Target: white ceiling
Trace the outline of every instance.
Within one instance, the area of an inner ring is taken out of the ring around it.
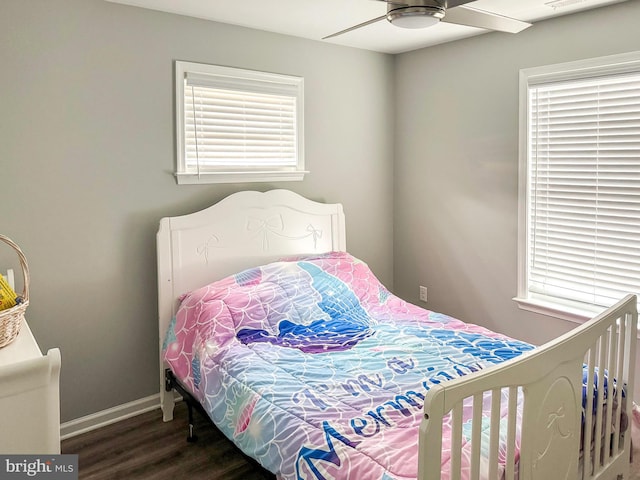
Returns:
[[[442,22],[426,29],[412,30],[395,27],[384,20],[327,40],[320,40],[325,36],[385,14],[386,6],[383,1],[363,0],[106,0],[108,1],[231,24],[353,47],[387,53],[399,53],[484,33],[488,30],[451,24]],[[604,6],[627,0],[546,0],[475,0],[469,6],[531,23],[553,17]],[[563,6],[550,6],[551,2]]]

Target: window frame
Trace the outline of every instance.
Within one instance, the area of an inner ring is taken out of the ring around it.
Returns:
[[[600,76],[607,76],[632,73],[640,73],[640,51],[538,67],[522,69],[519,76],[519,169],[518,192],[518,230],[517,295],[513,299],[521,309],[578,323],[582,323],[605,309],[572,300],[551,299],[551,297],[529,292],[529,242],[531,229],[529,223],[530,174],[529,143],[529,87],[549,83],[593,78]]]
[[[308,172],[305,168],[304,149],[304,79],[300,77],[224,66],[181,61],[175,61],[175,101],[176,123],[176,167],[174,173],[178,184],[244,183],[283,181],[301,181]],[[217,78],[223,79],[223,83],[237,85],[237,92],[249,91],[242,88],[243,82],[265,86],[265,90],[282,87],[291,92],[296,101],[295,113],[296,117],[296,167],[287,166],[266,168],[253,165],[228,167],[209,167],[194,169],[187,165],[185,150],[185,95],[187,75]]]

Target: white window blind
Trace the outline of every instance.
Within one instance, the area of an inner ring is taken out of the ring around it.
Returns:
[[[182,135],[180,144],[178,173],[187,176],[190,184],[203,176],[214,181],[259,181],[301,179],[304,172],[302,145],[302,78],[206,65],[181,64],[182,69],[177,80],[182,83],[181,101],[182,107],[180,122]]]
[[[640,294],[640,71],[558,81],[528,85],[528,119],[527,146],[528,168],[526,290],[518,295],[552,302],[578,305],[589,311],[611,305],[628,293]]]

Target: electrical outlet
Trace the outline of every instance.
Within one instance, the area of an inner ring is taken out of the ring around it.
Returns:
[[[419,289],[419,297],[420,301],[425,302],[427,302],[427,287],[424,286],[420,286]]]

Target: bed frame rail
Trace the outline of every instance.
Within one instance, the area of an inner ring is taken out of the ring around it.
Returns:
[[[630,434],[620,435],[628,427],[631,416],[637,334],[637,297],[630,295],[600,315],[562,336],[503,364],[435,386],[427,392],[419,440],[419,480],[459,479],[463,471],[469,473],[472,480],[482,478],[498,479],[499,465],[504,465],[504,480],[559,479],[581,479],[590,480],[628,478],[630,465]],[[587,375],[586,399],[593,399],[593,410],[582,407],[584,371]],[[443,437],[443,422],[451,422],[451,437]],[[580,451],[591,453],[579,456]],[[576,458],[568,463],[567,458]]]

